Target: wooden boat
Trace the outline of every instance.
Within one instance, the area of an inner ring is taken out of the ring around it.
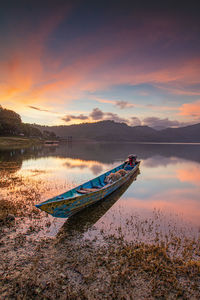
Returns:
[[[137,180],[137,176],[141,173],[138,169],[130,178],[129,180],[110,195],[109,196],[78,212],[66,220],[66,221],[60,229],[58,234],[57,236],[64,238],[62,237],[69,235],[79,235],[79,236],[85,232],[95,224],[120,198],[133,182],[133,181]]]
[[[115,173],[120,170],[124,169],[126,162],[99,176],[89,181],[62,194],[36,205],[36,207],[48,213],[55,217],[64,218],[70,217],[79,211],[88,206],[89,206],[106,197],[116,190],[121,186],[127,182],[137,171],[139,167],[140,162],[136,161],[134,166],[122,176],[117,180],[111,183],[106,183],[105,180],[107,176],[111,173]]]

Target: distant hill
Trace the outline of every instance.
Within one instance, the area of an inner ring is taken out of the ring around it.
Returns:
[[[106,141],[121,141],[144,142],[200,142],[200,123],[195,125],[188,126],[179,128],[169,128],[161,130],[157,130],[147,126],[139,126],[131,127],[124,123],[119,123],[112,121],[102,121],[94,123],[85,123],[76,125],[48,126],[43,126],[34,124],[35,127],[42,131],[52,131],[58,136],[65,138],[72,136],[74,140],[83,140]]]
[[[176,142],[174,141],[185,142],[200,142],[200,123],[197,124],[184,127],[176,128],[168,128],[161,131],[162,135],[162,139],[163,141],[166,140],[170,142]]]

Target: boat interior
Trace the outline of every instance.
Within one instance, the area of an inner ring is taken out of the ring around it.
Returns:
[[[77,196],[81,194],[86,194],[97,191],[108,185],[107,181],[106,183],[105,181],[106,177],[111,173],[115,173],[121,169],[123,169],[124,164],[121,165],[97,177],[75,188],[69,191],[63,195],[61,195],[66,197],[64,198]],[[61,199],[59,196],[55,198],[57,199]]]
[[[83,194],[87,194],[93,192],[98,191],[106,186],[110,185],[109,183],[105,182],[106,177],[112,173],[116,173],[118,171],[122,169],[124,169],[125,163],[122,164],[95,178],[83,184],[64,193],[48,200],[36,206],[38,207],[41,205],[51,202],[56,201],[73,198],[76,197],[80,196]]]

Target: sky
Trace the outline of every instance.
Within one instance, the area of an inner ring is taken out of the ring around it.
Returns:
[[[200,122],[200,31],[199,4],[189,0],[185,4],[181,1],[111,1],[84,1],[50,0],[34,1],[8,0],[1,5],[0,16],[0,104],[5,108],[12,109],[21,115],[23,122],[50,125],[67,125],[85,122],[95,122],[103,120],[113,120],[119,122],[124,122],[131,126],[146,125],[156,128],[175,127],[183,126]]]

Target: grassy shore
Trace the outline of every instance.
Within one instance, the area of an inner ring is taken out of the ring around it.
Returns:
[[[26,148],[31,146],[34,145],[42,143],[42,140],[37,139],[39,138],[35,138],[17,137],[0,137],[0,149],[17,149],[26,147]]]

